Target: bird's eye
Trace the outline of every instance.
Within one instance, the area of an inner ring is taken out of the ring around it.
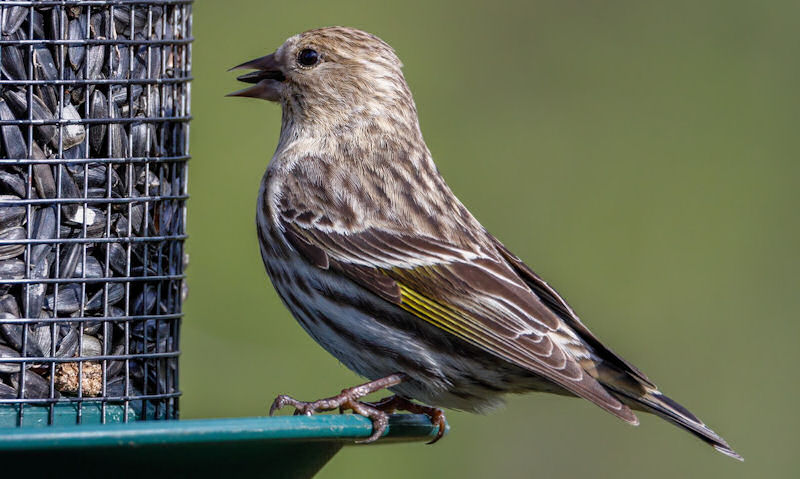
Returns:
[[[302,65],[308,67],[314,66],[319,60],[319,56],[318,52],[312,49],[306,48],[299,53],[297,61]]]

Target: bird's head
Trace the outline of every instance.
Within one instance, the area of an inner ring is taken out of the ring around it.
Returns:
[[[273,53],[237,66],[232,69],[251,69],[255,71],[239,76],[238,80],[254,85],[233,93],[228,96],[253,97],[281,103],[286,114],[312,120],[316,122],[328,120],[334,121],[366,114],[385,113],[396,108],[415,111],[412,98],[401,70],[402,65],[394,51],[389,45],[374,35],[355,29],[343,27],[329,27],[307,31],[289,38]]]

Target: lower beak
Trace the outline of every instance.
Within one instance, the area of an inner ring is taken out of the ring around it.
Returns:
[[[254,69],[255,71],[237,77],[237,80],[247,83],[253,83],[253,86],[225,95],[227,96],[260,98],[271,101],[277,101],[279,98],[279,91],[282,84],[286,79],[276,60],[274,54],[271,54],[260,58],[243,63],[230,69],[229,71],[241,69]]]

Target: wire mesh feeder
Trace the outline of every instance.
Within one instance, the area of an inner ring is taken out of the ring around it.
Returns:
[[[191,31],[191,0],[138,1],[39,1],[0,1],[0,62],[3,71],[0,80],[0,339],[0,425],[106,422],[178,417],[178,344],[184,285],[185,210],[190,111]]]

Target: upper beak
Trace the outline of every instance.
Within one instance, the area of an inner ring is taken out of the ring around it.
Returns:
[[[229,71],[241,69],[255,69],[256,71],[237,76],[237,80],[248,83],[253,83],[253,86],[231,93],[225,96],[250,97],[261,98],[275,102],[278,98],[278,93],[275,82],[283,82],[285,77],[273,53],[263,57],[240,64],[228,70]]]

